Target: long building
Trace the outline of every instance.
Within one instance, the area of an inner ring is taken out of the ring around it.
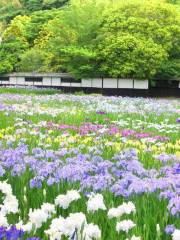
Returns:
[[[0,76],[0,84],[3,85],[19,85],[36,86],[61,87],[69,87],[96,88],[109,88],[114,89],[118,88],[131,89],[148,89],[148,80],[125,79],[105,78],[98,78],[80,79],[76,79],[69,75],[70,74],[60,73],[46,73],[48,74],[42,73],[44,74],[38,73],[11,73],[13,74],[8,74]]]
[[[76,91],[81,89],[86,92],[98,92],[114,94],[121,95],[133,95],[154,96],[152,95],[159,96],[163,95],[172,96],[180,96],[180,80],[162,81],[157,80],[155,86],[150,85],[148,80],[128,79],[106,78],[94,78],[74,79],[71,75],[64,73],[12,73],[8,74],[0,75],[0,85],[7,86],[28,86],[61,88],[68,91],[68,89]]]

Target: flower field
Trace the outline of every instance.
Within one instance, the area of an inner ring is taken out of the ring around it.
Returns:
[[[91,240],[95,239],[104,240],[180,240],[180,99],[154,99],[111,97],[105,97],[98,95],[70,95],[45,93],[27,90],[22,93],[7,93],[3,90],[0,96],[0,210],[0,239],[63,240]]]

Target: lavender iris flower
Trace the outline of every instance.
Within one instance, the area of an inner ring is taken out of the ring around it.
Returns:
[[[174,231],[175,230],[175,226],[173,225],[167,225],[165,229],[166,234],[167,234],[171,235]]]

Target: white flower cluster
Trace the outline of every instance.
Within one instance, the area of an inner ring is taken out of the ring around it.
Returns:
[[[136,209],[134,204],[130,201],[126,203],[125,202],[116,208],[113,208],[109,209],[108,214],[108,218],[110,219],[115,218],[119,218],[125,214],[128,215],[132,213],[136,213]],[[136,226],[136,224],[131,220],[124,220],[117,222],[116,226],[116,230],[117,232],[124,231],[126,233],[128,233],[132,228]],[[130,239],[125,239],[128,240],[140,240],[140,237],[136,237],[134,234]]]
[[[105,210],[106,210],[106,207],[104,203],[103,196],[104,195],[97,193],[99,194],[96,194],[92,193],[89,198],[88,202],[87,203],[87,211],[90,212],[94,212],[100,209]]]
[[[130,220],[122,220],[124,221],[117,222],[116,227],[116,231],[118,232],[123,231],[127,233],[130,232],[128,231],[137,225],[132,221]]]
[[[48,219],[52,217],[52,213],[53,215],[56,211],[55,210],[55,205],[48,203],[43,203],[43,204],[40,209],[36,209],[34,210],[30,209],[28,216],[29,216],[29,220],[25,226],[21,220],[17,225],[16,223],[16,227],[25,231],[30,232],[33,228],[34,226],[35,230],[41,227]]]
[[[180,230],[178,229],[177,229],[173,232],[172,236],[172,240],[180,240]]]
[[[77,213],[72,213],[66,218],[61,217],[61,215],[59,218],[53,219],[49,229],[44,232],[49,236],[49,240],[61,240],[62,236],[64,236],[72,238],[72,236],[77,235],[78,239],[90,240],[95,239],[100,239],[101,237],[101,231],[98,226],[91,223],[92,224],[87,224],[86,216],[82,213],[81,212]]]
[[[5,196],[4,197],[3,203],[4,204],[0,205],[0,226],[8,227],[9,224],[8,223],[6,216],[7,215],[11,213],[15,213],[14,214],[19,212],[18,206],[18,202],[17,198],[13,195],[11,185],[10,185],[5,181],[1,182],[0,183],[0,189]]]
[[[72,213],[66,218],[60,217],[52,219],[49,229],[44,232],[49,238],[51,240],[61,240],[63,236],[68,237],[71,239],[76,239],[74,238],[86,240],[99,239],[101,238],[101,231],[98,226],[92,223],[88,224],[86,218],[85,214],[81,212]],[[76,201],[81,198],[80,193],[76,190],[69,190],[66,194],[57,196],[55,200],[55,204],[47,203],[43,203],[39,209],[30,210],[28,215],[29,219],[25,225],[21,219],[16,225],[17,228],[27,232],[41,228],[43,224],[47,222],[48,219],[52,218],[56,211],[56,206],[60,206],[64,209],[68,208],[71,202]],[[0,191],[5,195],[3,203],[0,207],[0,226],[8,227],[9,225],[7,220],[6,215],[10,213],[18,213],[18,201],[12,193],[12,189],[10,185],[5,182],[0,182]],[[104,202],[103,195],[98,193],[91,193],[87,202],[87,212],[94,212],[100,209],[105,210],[107,209]],[[109,209],[108,214],[108,218],[120,217],[124,214],[130,214],[136,212],[136,208],[132,202],[127,202],[129,203],[124,203],[118,207]],[[123,231],[127,233],[136,225],[133,221],[129,220],[122,220],[124,221],[117,222],[116,229],[117,232]],[[173,240],[177,240],[179,235],[178,230],[176,230],[173,235]],[[140,238],[132,235],[131,239],[125,239],[128,240],[140,240]]]
[[[76,201],[79,199],[80,199],[80,195],[78,191],[76,190],[71,190],[66,192],[68,193],[66,194],[62,194],[56,197],[55,201],[55,205],[58,206],[62,207],[63,209],[67,209],[69,206],[71,202]]]
[[[46,221],[52,217],[52,215],[56,213],[55,208],[57,205],[63,208],[63,209],[67,209],[72,201],[78,200],[80,197],[80,195],[78,191],[74,190],[69,190],[66,195],[59,195],[55,200],[55,205],[53,204],[47,203],[43,203],[43,204],[40,209],[33,209],[35,210],[30,209],[28,216],[29,216],[29,220],[25,225],[21,220],[17,225],[16,223],[16,227],[25,231],[29,232],[34,228],[36,229],[41,228],[41,227]]]
[[[134,234],[131,238],[132,239],[125,239],[128,240],[141,240],[141,238],[140,237],[136,237]]]
[[[135,205],[131,202],[127,202],[129,203],[124,203],[116,208],[113,208],[109,209],[108,214],[108,218],[111,218],[109,219],[116,217],[116,218],[120,217],[124,214],[127,214],[128,215],[132,213],[135,213],[136,211]]]

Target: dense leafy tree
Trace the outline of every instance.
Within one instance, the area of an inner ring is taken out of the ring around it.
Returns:
[[[4,30],[3,36],[3,40],[6,41],[12,41],[16,38],[23,39],[21,40],[27,41],[27,37],[26,28],[27,24],[30,22],[31,18],[27,16],[18,16],[12,20],[11,23],[5,31]]]
[[[170,78],[179,77],[180,41],[180,7],[172,0],[129,0],[125,1],[99,0],[71,0],[70,2],[66,0],[0,0],[0,20],[4,21],[0,30],[1,34],[6,25],[0,45],[0,72],[17,71],[54,71],[69,72],[78,78],[88,76],[97,76],[101,75],[106,76],[123,77],[150,78],[154,76],[160,78]],[[16,17],[16,13],[22,15]]]
[[[9,27],[5,30],[2,36],[2,41],[0,45],[0,63],[1,67],[0,70],[2,73],[16,70],[17,65],[20,60],[20,57],[23,52],[28,49],[28,43],[26,37],[26,33],[25,28],[26,24],[30,21],[30,18],[26,16],[17,16],[11,23]]]
[[[63,63],[65,60],[64,58],[66,57],[64,53],[63,54],[63,49],[67,48],[70,46],[76,45],[77,39],[77,35],[75,31],[69,27],[63,24],[61,19],[60,18],[56,18],[50,21],[45,25],[38,38],[36,39],[34,48],[39,49],[43,52],[45,52],[48,56],[45,61],[43,70],[46,71],[63,71]]]
[[[21,55],[21,61],[18,66],[18,70],[21,71],[30,72],[34,72],[38,70],[41,71],[41,69],[43,69],[45,62],[46,56],[45,52],[44,52],[37,49],[33,48],[29,50],[28,50]]]
[[[157,79],[164,79],[162,80],[171,79],[180,79],[180,57],[179,59],[175,59],[169,60],[165,62],[164,63],[160,68],[158,71],[157,75],[156,76]]]
[[[127,33],[123,35],[120,33],[115,36],[109,34],[99,46],[99,56],[101,63],[101,69],[104,74],[115,77],[123,77],[128,78],[130,77],[143,79],[144,78],[148,78],[154,75],[156,71],[161,65],[164,60],[167,56],[166,51],[162,47],[162,46],[155,43],[150,39],[148,40],[134,36],[131,34]]]
[[[33,13],[34,12],[49,9],[57,9],[68,3],[68,0],[0,0],[0,21],[2,21],[6,23],[9,23],[12,19],[18,15],[29,15]],[[40,13],[41,15],[42,17],[42,13]]]
[[[34,42],[39,35],[39,33],[43,30],[44,26],[48,21],[53,19],[59,14],[59,10],[53,10],[49,11],[41,11],[35,12],[30,16],[30,20],[28,24],[26,24],[26,26],[27,38],[30,45],[32,46]]]
[[[43,0],[43,9],[46,9],[59,8],[63,6],[68,3],[68,0]]]
[[[139,77],[141,78],[150,77],[156,74],[164,62],[167,62],[168,57],[179,54],[180,50],[180,23],[179,14],[174,6],[162,2],[148,1],[140,1],[128,1],[117,4],[110,9],[108,11],[104,16],[103,24],[101,32],[99,36],[99,59],[102,64],[101,68],[109,75],[124,77]]]
[[[12,41],[5,41],[1,44],[0,45],[0,73],[4,73],[11,72],[17,70],[17,66],[19,61],[20,61],[20,55],[27,50],[27,44],[19,38],[16,38]]]
[[[42,10],[43,0],[20,0],[20,2],[24,8],[28,11],[32,12],[35,11]]]
[[[18,0],[17,1],[15,0],[14,1],[0,0],[0,22],[9,23],[14,17],[18,15],[23,14],[22,7]]]
[[[96,54],[93,49],[94,43],[99,31],[102,19],[102,12],[105,8],[106,4],[101,1],[87,0],[82,3],[81,1],[72,1],[72,5],[60,12],[56,18],[48,22],[44,27],[39,36],[35,42],[37,48],[37,46],[47,53],[49,53],[50,58],[48,58],[50,62],[46,61],[46,71],[65,71],[69,72],[78,77],[95,73],[97,69],[96,58]]]

